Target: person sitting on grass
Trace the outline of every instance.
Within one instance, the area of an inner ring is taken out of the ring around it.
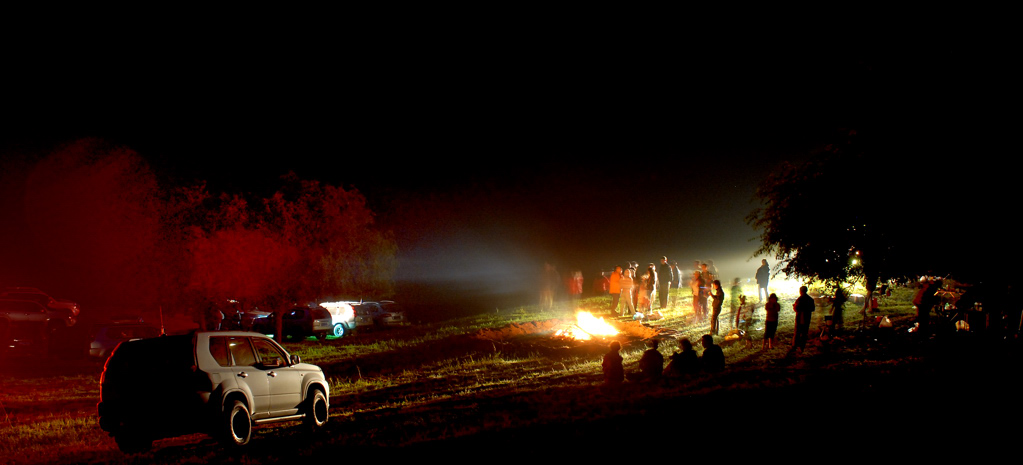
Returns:
[[[652,338],[648,343],[648,348],[643,354],[639,362],[639,372],[629,377],[630,381],[647,382],[655,382],[660,380],[664,365],[664,359],[658,349],[658,341]]]
[[[677,351],[669,357],[670,360],[662,375],[667,378],[676,379],[683,378],[699,371],[700,367],[699,359],[696,352],[688,338],[683,338],[679,340],[679,345],[682,349],[681,353]]]
[[[609,351],[604,355],[602,363],[602,368],[605,386],[610,387],[617,387],[621,385],[624,380],[623,358],[620,354],[621,346],[618,341],[612,341],[609,346]]]
[[[712,335],[707,334],[702,337],[701,342],[704,348],[701,358],[701,366],[705,372],[718,372],[723,370],[725,366],[725,359],[721,347],[715,344]]]

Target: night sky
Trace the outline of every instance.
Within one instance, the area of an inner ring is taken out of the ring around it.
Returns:
[[[545,260],[556,264],[562,272],[578,268],[589,278],[627,260],[650,263],[665,255],[688,267],[694,260],[715,260],[725,277],[751,277],[760,259],[751,260],[756,233],[745,224],[756,185],[781,162],[806,160],[842,127],[902,133],[921,142],[902,161],[959,159],[981,131],[999,131],[977,124],[974,116],[992,90],[974,87],[990,69],[969,47],[953,41],[889,44],[806,41],[784,43],[753,41],[738,46],[683,40],[646,47],[606,39],[587,41],[582,36],[558,42],[495,40],[441,34],[404,41],[363,41],[339,48],[222,50],[192,55],[169,53],[170,47],[118,68],[99,66],[105,72],[78,76],[41,71],[26,90],[15,95],[17,113],[2,135],[6,154],[91,135],[124,144],[146,157],[166,184],[208,180],[212,191],[271,193],[285,172],[363,191],[384,228],[393,230],[400,249],[399,281],[431,284],[447,293],[528,293]],[[985,172],[987,156],[978,156],[968,173]],[[866,178],[881,187],[897,173]]]

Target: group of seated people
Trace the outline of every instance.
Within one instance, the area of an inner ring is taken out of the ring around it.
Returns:
[[[658,381],[662,379],[677,379],[701,372],[718,372],[724,370],[725,360],[721,347],[714,343],[713,336],[708,334],[701,337],[701,343],[704,349],[702,356],[698,356],[688,338],[679,339],[680,350],[669,356],[668,366],[664,366],[664,358],[658,349],[659,343],[657,339],[651,339],[648,343],[649,348],[644,352],[639,362],[639,371],[626,376],[622,363],[623,359],[620,354],[621,346],[616,340],[610,343],[609,352],[604,355],[602,365],[605,384],[611,386],[618,386],[625,380],[640,382]]]

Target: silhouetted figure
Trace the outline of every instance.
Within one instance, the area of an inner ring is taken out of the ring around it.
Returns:
[[[605,385],[612,388],[620,386],[624,380],[623,358],[620,354],[621,346],[618,341],[612,341],[609,346],[609,351],[603,356],[602,367]]]
[[[711,330],[711,334],[718,335],[719,329],[719,318],[723,304],[724,296],[720,281],[715,279],[712,283],[711,297],[712,301]]]
[[[776,294],[772,293],[767,299],[767,303],[765,305],[765,330],[762,348],[773,348],[777,329],[780,310],[780,306]]]
[[[770,269],[766,259],[762,259],[762,265],[757,269],[755,277],[758,285],[758,299],[762,302],[768,297],[768,287],[770,276]]]
[[[701,343],[704,349],[700,362],[704,371],[709,372],[718,372],[723,370],[725,365],[725,359],[721,347],[715,344],[712,335],[708,334],[701,337]]]
[[[732,314],[732,318],[735,325],[735,329],[739,329],[741,307],[745,299],[742,295],[739,278],[734,278],[730,291],[729,299],[730,301],[730,307]]]
[[[658,342],[655,338],[648,342],[649,348],[643,354],[639,362],[639,372],[635,378],[635,381],[648,382],[660,381],[664,366],[664,360],[663,356],[658,349]]]
[[[913,302],[917,308],[917,321],[918,325],[916,332],[923,337],[928,337],[930,330],[929,325],[930,313],[933,307],[937,304],[938,300],[937,293],[943,283],[939,280],[930,280],[924,283],[914,298]]]
[[[671,283],[674,279],[674,275],[667,258],[662,256],[662,257],[656,271],[657,278],[656,287],[660,309],[666,309],[667,307]]]
[[[679,297],[678,291],[683,281],[683,275],[682,271],[678,265],[676,261],[672,261],[670,266],[672,275],[672,279],[670,284],[670,288],[676,289],[676,294],[671,300],[671,307],[673,308],[677,306],[677,301]]]
[[[833,306],[832,311],[832,321],[833,327],[836,332],[841,330],[844,324],[843,306],[848,299],[841,287],[837,287],[832,303]]]
[[[814,299],[807,294],[808,290],[806,286],[801,286],[799,290],[800,295],[793,304],[793,309],[796,315],[795,325],[793,339],[793,348],[804,349],[807,341],[813,312],[815,308]]]
[[[675,379],[682,378],[700,371],[700,362],[697,354],[688,338],[683,338],[678,341],[681,348],[681,352],[676,352],[669,357],[669,361],[663,373],[663,376]]]

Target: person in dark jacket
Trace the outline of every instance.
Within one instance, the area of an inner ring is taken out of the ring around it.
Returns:
[[[658,342],[655,338],[648,342],[649,348],[644,352],[639,362],[639,372],[636,381],[646,381],[648,382],[659,381],[663,372],[664,364],[664,360],[663,356],[658,349]]]
[[[678,341],[682,352],[676,352],[670,356],[668,364],[663,373],[663,377],[675,379],[682,378],[700,371],[700,362],[697,354],[688,338],[683,338]]]
[[[768,287],[770,276],[770,269],[766,259],[762,259],[762,265],[757,269],[755,277],[757,282],[758,290],[758,299],[762,302],[768,297]]]
[[[660,263],[657,268],[657,291],[660,309],[666,309],[668,304],[668,299],[671,283],[675,280],[672,268],[668,263],[668,259],[666,257],[662,257]]]
[[[603,356],[602,365],[602,369],[604,376],[604,382],[606,387],[617,387],[621,385],[624,380],[623,358],[620,354],[621,346],[618,341],[612,341],[609,346],[609,351]]]
[[[712,335],[707,334],[702,337],[701,342],[704,348],[701,358],[701,365],[704,371],[709,372],[715,372],[722,371],[725,366],[725,359],[721,347],[715,344]]]
[[[793,305],[793,309],[796,314],[795,329],[793,336],[793,348],[804,349],[807,341],[813,312],[815,308],[815,303],[812,297],[807,294],[808,290],[806,286],[801,286],[799,291],[800,295]]]

